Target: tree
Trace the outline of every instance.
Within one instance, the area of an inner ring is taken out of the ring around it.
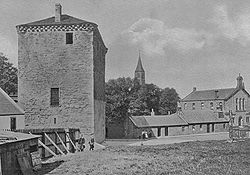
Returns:
[[[172,89],[168,88],[166,88],[161,91],[161,92],[159,104],[159,112],[164,115],[168,114],[168,112],[173,113],[175,113],[177,108],[177,103],[180,99],[175,89],[171,88]]]
[[[125,77],[116,79],[109,80],[106,84],[105,90],[106,98],[106,108],[105,106],[106,114],[106,122],[113,122],[117,121],[121,122],[129,115],[130,103],[135,97],[135,93],[139,90],[140,87],[138,83],[133,81],[131,78],[123,78]]]
[[[16,93],[17,91],[17,81],[18,83],[17,72],[18,72],[16,67],[14,67],[12,63],[8,62],[8,60],[1,52],[0,54],[0,87],[8,94],[12,93]]]

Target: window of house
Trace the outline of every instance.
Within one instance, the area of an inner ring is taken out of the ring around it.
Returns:
[[[238,98],[237,97],[235,102],[236,104],[236,111],[238,111]]]
[[[226,128],[226,124],[223,124],[223,128],[225,129]]]
[[[245,99],[243,97],[242,102],[242,110],[245,110],[245,105],[244,102],[245,104]]]
[[[210,102],[210,109],[213,110],[213,102]]]
[[[50,102],[51,106],[59,106],[59,88],[51,88],[51,101],[50,99],[51,103]]]
[[[200,124],[200,130],[202,130],[202,124]]]
[[[168,127],[165,127],[165,136],[168,136]]]
[[[222,112],[223,107],[222,102],[220,102],[219,104],[219,108]]]
[[[195,110],[195,103],[192,103],[192,109]]]
[[[54,118],[54,124],[56,124],[56,118]]]
[[[187,103],[184,103],[184,109],[187,109]]]
[[[204,102],[201,102],[201,109],[204,109]]]
[[[73,44],[73,33],[66,33],[66,44]]]
[[[241,111],[241,98],[239,99],[239,103],[238,107],[239,109],[237,110]]]
[[[246,117],[246,123],[249,123],[249,117]]]

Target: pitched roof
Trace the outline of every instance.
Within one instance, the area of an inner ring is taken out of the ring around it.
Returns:
[[[188,123],[184,121],[181,117],[176,114],[172,114],[174,115],[168,115],[146,116],[131,116],[130,118],[134,124],[138,127],[151,127],[168,126],[175,126],[188,125]]]
[[[55,16],[51,17],[41,20],[29,23],[18,25],[19,26],[40,26],[47,25],[45,26],[50,25],[65,25],[80,24],[78,25],[82,24],[86,24],[88,23],[94,25],[92,26],[97,26],[97,24],[80,19],[76,18],[66,14],[62,14],[64,15],[61,15],[61,21],[59,22],[55,22]]]
[[[137,66],[135,72],[144,72],[144,69],[143,68],[141,58],[139,53],[139,57]]]
[[[229,121],[225,118],[219,118],[219,113],[211,110],[183,110],[181,116],[187,123],[191,124],[200,123],[224,123]]]
[[[13,99],[11,99],[0,87],[0,116],[15,115],[24,115],[24,111],[15,103]]]
[[[232,94],[239,89],[235,88],[227,88],[225,89],[218,89],[210,90],[194,91],[192,92],[180,101],[188,101],[205,100],[215,100],[213,99],[223,100],[227,99]],[[216,90],[217,92],[217,97],[216,94]]]

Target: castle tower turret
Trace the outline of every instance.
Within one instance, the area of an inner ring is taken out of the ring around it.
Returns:
[[[141,59],[140,55],[140,51],[139,53],[139,57],[137,66],[135,72],[135,78],[139,80],[140,85],[145,85],[145,72],[143,68]]]

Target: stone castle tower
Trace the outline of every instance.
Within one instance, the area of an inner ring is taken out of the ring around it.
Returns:
[[[137,66],[135,71],[135,75],[134,78],[138,80],[139,80],[140,85],[145,85],[145,72],[143,68],[140,54],[139,52],[139,56]]]
[[[20,104],[25,111],[25,120],[26,128],[80,128],[81,132],[87,135],[94,134],[96,142],[102,142],[105,138],[105,57],[107,50],[98,29],[98,25],[94,23],[82,20],[62,13],[62,8],[60,4],[56,4],[55,9],[55,16],[41,20],[17,26],[18,40],[18,96]]]

